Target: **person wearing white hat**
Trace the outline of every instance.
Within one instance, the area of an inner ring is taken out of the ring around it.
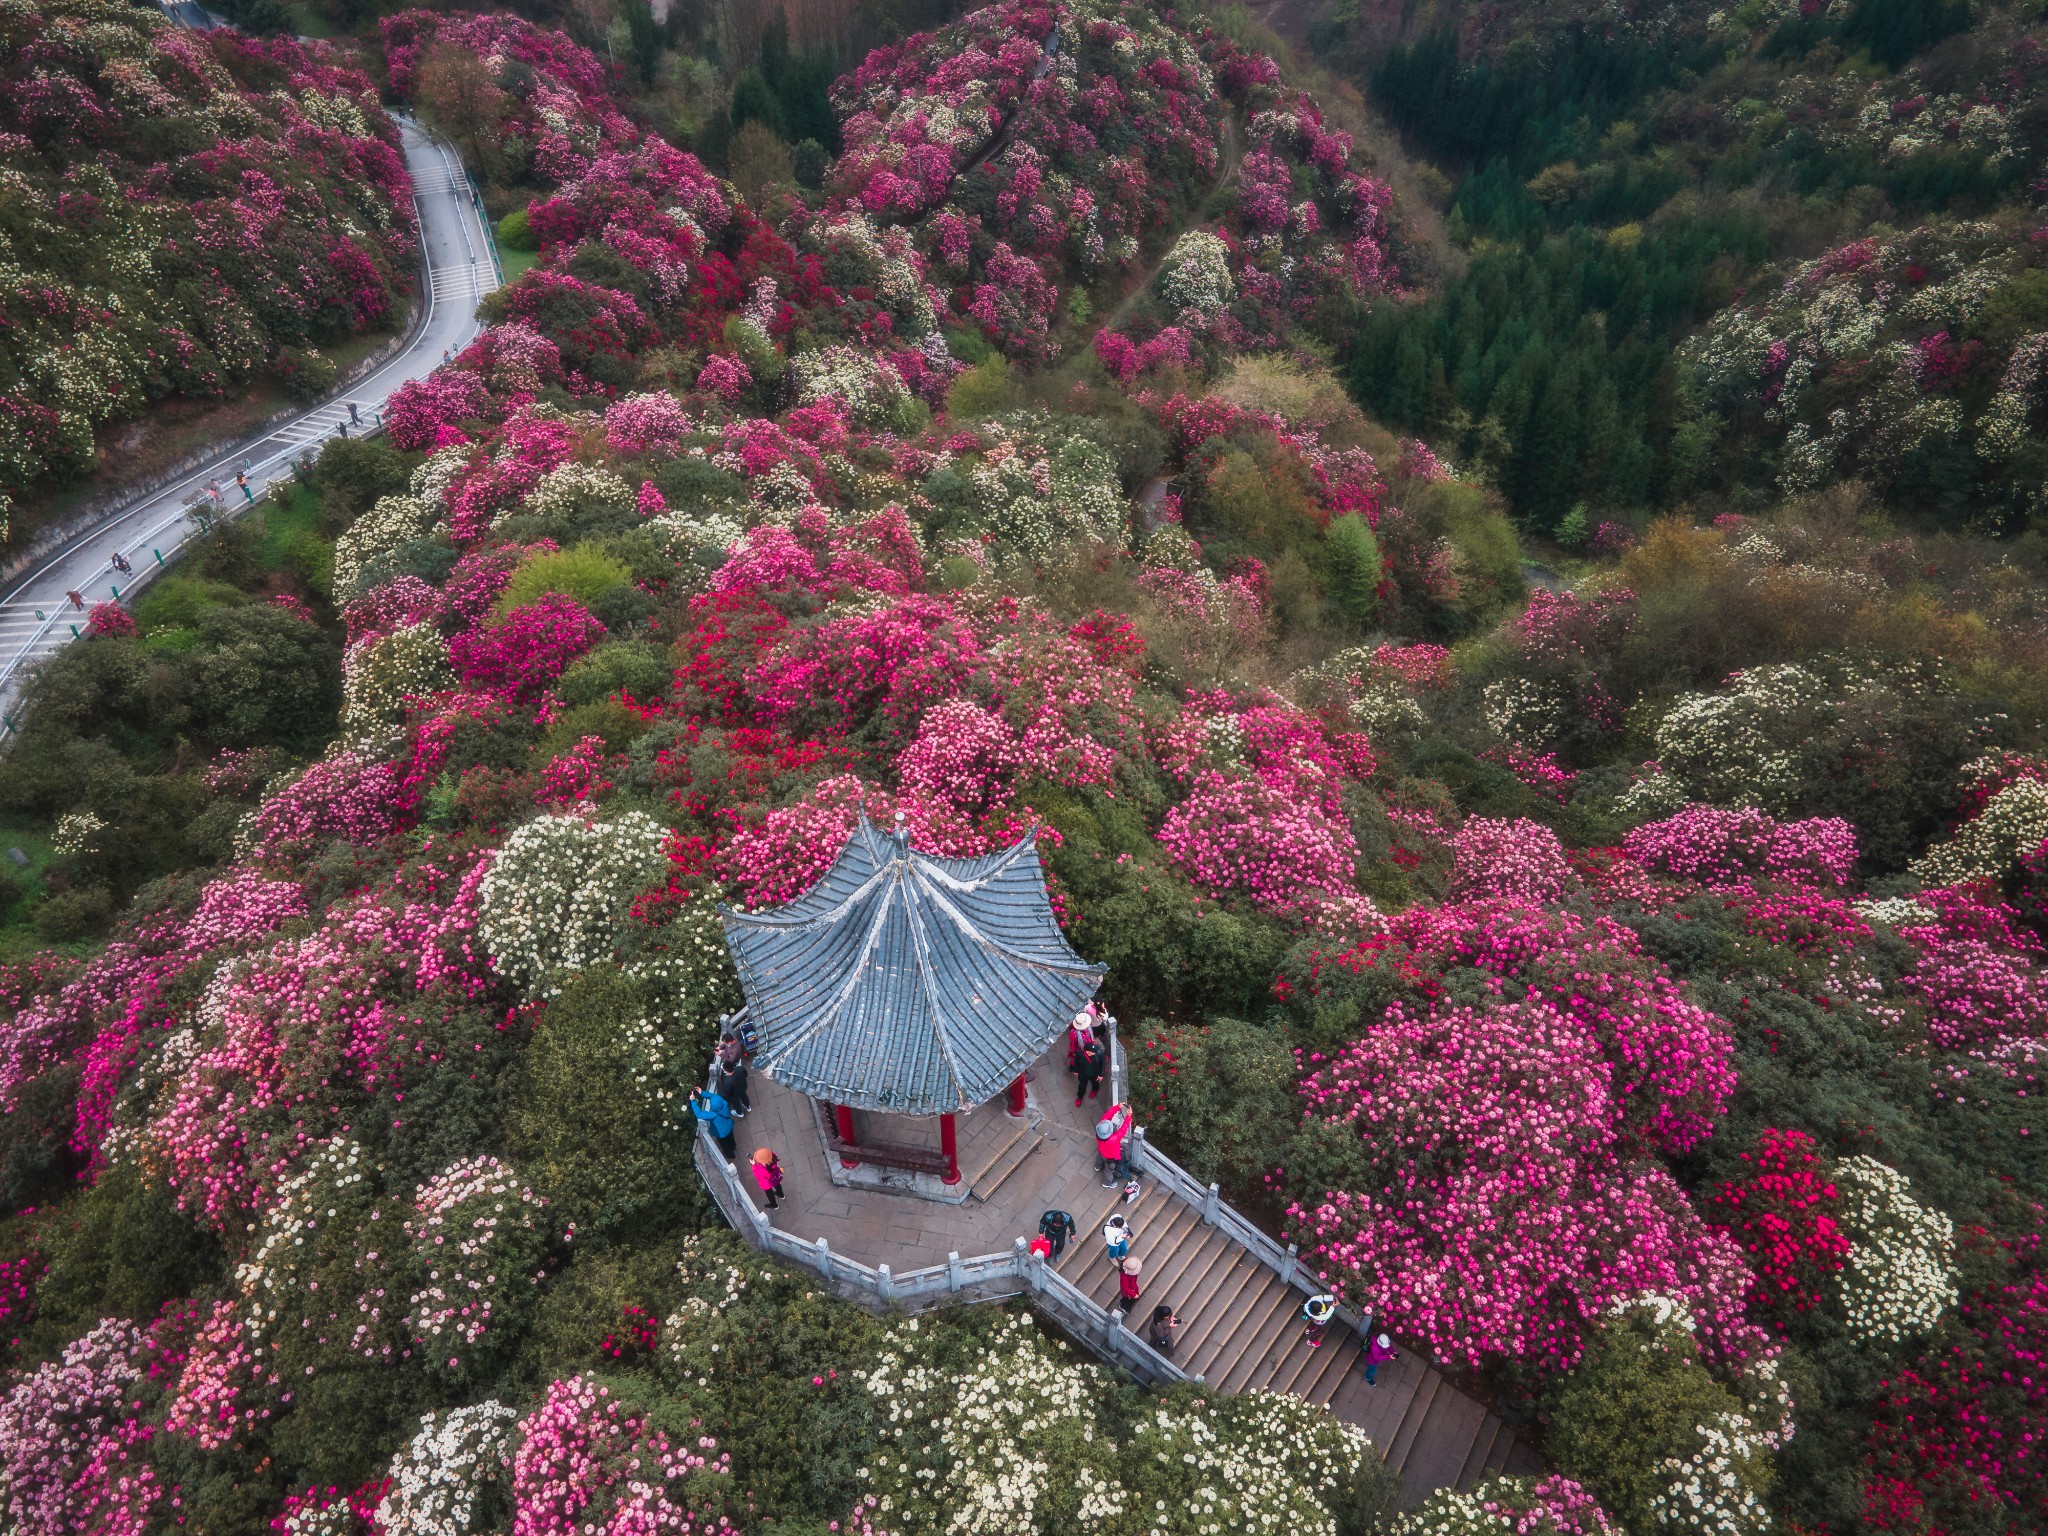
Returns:
[[[1134,1255],[1122,1260],[1119,1272],[1119,1290],[1126,1312],[1140,1299],[1142,1294],[1139,1279],[1142,1267],[1139,1258]]]
[[[1365,1377],[1369,1386],[1376,1384],[1376,1374],[1379,1366],[1397,1358],[1390,1336],[1383,1331],[1369,1337],[1364,1353]]]

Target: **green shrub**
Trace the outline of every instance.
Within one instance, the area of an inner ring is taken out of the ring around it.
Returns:
[[[640,700],[651,700],[664,696],[671,682],[671,667],[664,657],[652,647],[637,643],[616,641],[605,644],[572,665],[558,682],[557,690],[568,705],[575,706],[599,703],[622,691]]]
[[[1021,390],[1006,358],[993,356],[958,375],[946,395],[946,412],[951,419],[962,422],[987,418],[1018,405],[1021,399]]]
[[[571,597],[587,606],[607,590],[630,581],[630,572],[624,564],[589,546],[532,555],[515,571],[495,610],[500,617],[536,603],[543,595],[551,593]]]
[[[496,239],[503,249],[518,252],[533,252],[539,250],[539,239],[531,228],[528,208],[521,207],[506,214],[496,225]]]
[[[576,1232],[578,1245],[630,1240],[637,1245],[701,1222],[708,1201],[691,1167],[691,1137],[666,1125],[660,1111],[621,1077],[620,1064],[628,1055],[624,1028],[653,1011],[648,989],[607,965],[581,973],[541,1017],[522,1062],[509,1107],[509,1123],[519,1166]]]
[[[47,1358],[107,1315],[148,1322],[167,1300],[196,1293],[226,1278],[226,1259],[216,1239],[181,1213],[167,1190],[148,1182],[134,1166],[109,1167],[69,1205],[49,1217],[41,1238],[51,1266],[38,1294],[38,1312],[31,1336],[32,1352]]]
[[[1733,1422],[1745,1416],[1745,1405],[1702,1364],[1691,1331],[1675,1321],[1658,1322],[1655,1302],[1640,1304],[1609,1320],[1596,1332],[1580,1364],[1552,1393],[1546,1448],[1558,1469],[1587,1486],[1627,1530],[1658,1529],[1657,1500],[1684,1476],[1666,1462],[1688,1463],[1708,1453],[1704,1442],[1712,1432],[1730,1433]],[[1760,1452],[1730,1456],[1726,1470],[1734,1483],[1709,1494],[1710,1501],[1726,1502],[1748,1494],[1766,1497],[1773,1481],[1770,1457]],[[1755,1440],[1753,1431],[1731,1436],[1739,1442]],[[1698,1529],[1714,1528],[1702,1514]]]
[[[1225,1017],[1198,1024],[1165,1025],[1151,1019],[1123,1032],[1129,1062],[1131,1102],[1161,1148],[1200,1182],[1217,1182],[1233,1190],[1254,1190],[1267,1173],[1285,1163],[1288,1144],[1301,1112],[1294,1092],[1297,1074],[1293,1052],[1280,1030]]]
[[[101,931],[111,919],[114,904],[112,892],[105,885],[88,885],[63,892],[48,898],[36,911],[34,919],[37,932],[50,941],[60,943],[76,942]]]
[[[320,496],[319,526],[322,533],[335,538],[381,497],[406,493],[410,483],[409,459],[381,440],[353,437],[331,439],[315,463],[312,481]]]
[[[1325,557],[1329,570],[1329,596],[1340,614],[1353,626],[1362,627],[1369,622],[1377,602],[1377,591],[1382,573],[1382,559],[1378,543],[1367,521],[1358,513],[1349,513],[1332,520],[1325,533]]]
[[[180,573],[169,573],[160,577],[148,586],[134,608],[138,631],[145,637],[158,630],[195,629],[201,616],[216,609],[244,604],[249,600],[239,589],[226,583]]]

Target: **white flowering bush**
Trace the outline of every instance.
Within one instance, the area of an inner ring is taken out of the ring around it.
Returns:
[[[1932,1327],[1958,1300],[1953,1221],[1944,1213],[1924,1206],[1912,1197],[1909,1181],[1897,1171],[1861,1154],[1838,1160],[1833,1174],[1844,1204],[1837,1222],[1852,1244],[1848,1262],[1838,1274],[1841,1298],[1852,1333],[1860,1339],[1898,1344]]]
[[[2022,777],[1998,792],[1947,842],[1934,846],[1912,866],[1912,873],[1928,885],[1959,884],[1978,879],[2003,877],[2021,857],[2034,851],[2048,835],[2048,782]]]
[[[364,595],[363,576],[372,562],[405,544],[431,535],[439,521],[438,502],[415,494],[383,496],[340,535],[335,544],[332,577],[333,597],[338,606]]]
[[[91,811],[75,811],[59,817],[50,835],[52,847],[58,854],[74,856],[98,851],[100,835],[108,828],[105,820]]]
[[[1779,813],[1789,810],[1800,786],[1796,747],[1807,733],[1804,723],[1828,698],[1822,679],[1806,668],[1788,664],[1758,667],[1740,673],[1723,692],[1685,694],[1660,719],[1654,735],[1660,767],[1689,787],[1694,796],[1724,806],[1753,806]]]
[[[1042,414],[1030,413],[1008,418],[983,431],[996,439],[968,477],[993,552],[998,558],[1037,561],[1081,541],[1101,542],[1120,550],[1128,546],[1129,517],[1113,457],[1099,443],[1059,427]]]
[[[628,1081],[660,1111],[667,1125],[694,1134],[694,1123],[688,1107],[688,1090],[703,1083],[705,1062],[694,1046],[701,1043],[701,1024],[721,1013],[737,1010],[745,1000],[713,899],[707,895],[689,901],[674,920],[649,937],[659,946],[630,956],[623,967],[629,975],[651,983],[642,993],[659,1001],[656,1009],[622,1024],[628,1054],[623,1065]]]
[[[412,1440],[394,1457],[389,1470],[389,1489],[376,1508],[377,1522],[385,1536],[464,1536],[498,1527],[495,1517],[509,1469],[513,1426],[520,1415],[495,1399],[476,1404],[424,1415]]]
[[[571,461],[548,472],[517,507],[517,511],[526,515],[549,517],[573,516],[592,509],[631,511],[637,508],[637,494],[619,476],[607,469]]]
[[[667,866],[663,851],[666,830],[646,814],[632,811],[611,822],[587,822],[572,816],[547,816],[519,827],[509,838],[480,887],[479,931],[498,970],[532,998],[559,994],[557,979],[609,958],[632,899],[661,878]]]
[[[446,642],[432,621],[404,626],[388,634],[365,639],[349,649],[343,659],[343,698],[339,724],[343,735],[354,743],[370,742],[403,720],[407,700],[424,698],[456,684]]]
[[[874,1367],[856,1379],[874,1400],[879,1446],[859,1475],[868,1489],[845,1529],[867,1536],[976,1536],[980,1533],[1103,1533],[1107,1536],[1234,1536],[1243,1531],[1335,1536],[1341,1510],[1349,1523],[1379,1490],[1372,1478],[1388,1476],[1368,1440],[1324,1410],[1297,1398],[1254,1391],[1213,1403],[1191,1389],[1158,1395],[1120,1440],[1113,1440],[1095,1414],[1109,1388],[1098,1366],[1073,1363],[1063,1346],[1047,1343],[1027,1315],[1006,1318],[964,1363],[913,1319],[890,1330]]]
[[[1161,289],[1167,305],[1175,311],[1190,310],[1211,314],[1229,304],[1235,289],[1230,269],[1228,244],[1211,232],[1190,229],[1182,234],[1163,264]]]
[[[430,1371],[453,1378],[477,1378],[499,1354],[510,1324],[525,1310],[543,1273],[542,1254],[547,1235],[539,1218],[544,1201],[521,1184],[515,1170],[493,1157],[479,1156],[458,1162],[418,1187],[405,1231],[420,1275],[405,1317],[420,1355]]]
[[[1488,684],[1482,692],[1482,712],[1490,729],[1505,741],[1525,747],[1540,747],[1554,740],[1563,724],[1563,709],[1559,700],[1551,690],[1528,678],[1511,677]]]
[[[1224,1536],[1240,1532],[1300,1533],[1304,1536],[1337,1536],[1331,1502],[1347,1493],[1375,1452],[1361,1431],[1300,1398],[1260,1391],[1242,1394],[1212,1405],[1197,1401],[1182,1409],[1163,1403],[1139,1422],[1127,1448],[1124,1505],[1155,1531],[1175,1536]]]
[[[900,1536],[944,1531],[962,1536],[1010,1536],[1013,1532],[1098,1528],[1123,1506],[1112,1486],[1113,1452],[1097,1433],[1092,1404],[1106,1389],[1098,1367],[1073,1363],[1044,1340],[1027,1316],[1005,1318],[979,1358],[959,1369],[928,1358],[916,1319],[891,1332],[873,1368],[858,1378],[875,1402],[878,1444],[870,1464],[859,1470],[876,1527]]]
[[[829,399],[841,401],[853,422],[874,428],[898,424],[911,398],[899,375],[867,352],[845,345],[833,345],[795,357],[790,368],[801,403],[813,406]]]
[[[1704,1362],[1699,1322],[1687,1297],[1652,1293],[1625,1299],[1610,1309],[1579,1367],[1562,1387],[1553,1412],[1550,1448],[1558,1469],[1582,1482],[1630,1532],[1669,1532],[1697,1536],[1760,1536],[1772,1526],[1768,1500],[1774,1477],[1772,1453],[1792,1435],[1791,1401],[1778,1372],[1775,1352],[1743,1371],[1733,1388]]]
[[[340,1295],[331,1270],[355,1268],[354,1237],[371,1223],[377,1204],[377,1191],[362,1147],[354,1141],[337,1138],[317,1145],[281,1184],[263,1211],[253,1252],[236,1268],[235,1281],[243,1299],[242,1323],[256,1352],[275,1354],[274,1344],[303,1345],[313,1319],[338,1320],[340,1305],[353,1312],[357,1297]],[[388,1310],[381,1292],[332,1342],[347,1354],[376,1354],[379,1348],[378,1329]],[[375,1281],[365,1274],[357,1283],[375,1289]],[[329,1295],[320,1295],[322,1278],[330,1280]]]

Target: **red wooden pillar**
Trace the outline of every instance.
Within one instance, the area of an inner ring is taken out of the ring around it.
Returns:
[[[941,1114],[940,1121],[942,1150],[947,1162],[947,1171],[942,1181],[948,1186],[957,1184],[960,1180],[957,1156],[957,1143],[955,1117],[952,1113]]]
[[[838,1104],[834,1109],[836,1128],[839,1140],[848,1148],[856,1145],[852,1108]],[[857,1158],[847,1156],[842,1152],[840,1159],[843,1167],[850,1169],[859,1165]]]
[[[1006,1112],[1013,1117],[1023,1117],[1027,1111],[1027,1092],[1025,1076],[1021,1075],[1008,1086]]]

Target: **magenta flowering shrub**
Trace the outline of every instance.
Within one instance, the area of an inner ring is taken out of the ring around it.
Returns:
[[[285,859],[311,852],[333,839],[369,844],[409,824],[414,807],[401,788],[397,769],[392,764],[367,761],[345,750],[314,763],[286,785],[273,792],[255,814],[253,847],[261,856]]]
[[[1727,810],[1695,803],[1674,816],[1639,827],[1628,833],[1623,844],[1628,857],[1643,868],[1707,884],[1740,884],[1756,874],[1812,884],[1840,885],[1847,881],[1857,858],[1855,830],[1846,822],[1833,817],[1783,823],[1756,809]]]
[[[603,626],[575,599],[556,593],[545,593],[536,601],[509,614],[495,624],[458,635],[450,644],[450,657],[463,682],[471,688],[499,689],[517,699],[530,700],[559,676],[569,663],[596,644],[605,632]]]
[[[1258,906],[1282,913],[1299,911],[1323,898],[1356,897],[1353,870],[1357,852],[1347,827],[1320,809],[1258,779],[1227,779],[1216,771],[1199,774],[1187,798],[1169,813],[1157,836],[1162,848],[1197,884],[1213,893],[1240,892]]]
[[[33,250],[22,247],[7,320],[11,356],[0,409],[0,520],[13,492],[93,467],[95,431],[164,398],[219,399],[267,369],[292,376],[318,351],[391,319],[415,265],[415,216],[396,123],[383,111],[376,86],[348,55],[326,43],[180,28],[152,10],[81,0],[53,0],[0,18],[0,156],[21,216],[42,231]],[[83,365],[92,385],[75,385],[72,369]]]
[[[140,1454],[152,1431],[138,1417],[152,1345],[146,1330],[131,1322],[109,1318],[65,1348],[61,1361],[44,1365],[15,1384],[0,1405],[0,1506],[14,1530],[56,1533],[98,1531],[140,1532],[166,1492]]]
[[[668,1436],[628,1410],[609,1388],[579,1377],[551,1382],[539,1407],[518,1425],[512,1463],[513,1536],[577,1536],[590,1531],[663,1533],[667,1536],[736,1536],[735,1528],[714,1508],[718,1490],[705,1487],[729,1472],[728,1459],[709,1435],[699,1435],[689,1448],[675,1446]]]
[[[606,445],[616,453],[645,454],[663,457],[673,455],[683,435],[692,429],[691,420],[674,396],[663,394],[641,394],[628,397],[609,406],[605,412]]]
[[[1737,1248],[1703,1222],[1661,1165],[1627,1155],[1607,1061],[1590,1031],[1545,1001],[1446,1009],[1412,1017],[1397,1003],[1373,1032],[1309,1075],[1301,1089],[1308,1114],[1356,1128],[1378,1178],[1375,1189],[1326,1191],[1290,1207],[1290,1223],[1321,1272],[1357,1301],[1424,1343],[1439,1360],[1475,1367],[1492,1360],[1516,1360],[1559,1371],[1576,1362],[1588,1331],[1613,1304],[1646,1290],[1685,1295],[1722,1348],[1740,1353],[1746,1345],[1741,1309],[1750,1277]]]
[[[1453,855],[1452,894],[1464,898],[1506,897],[1533,903],[1556,901],[1574,880],[1560,840],[1550,828],[1526,819],[1507,820],[1476,817],[1467,820],[1450,841]]]

